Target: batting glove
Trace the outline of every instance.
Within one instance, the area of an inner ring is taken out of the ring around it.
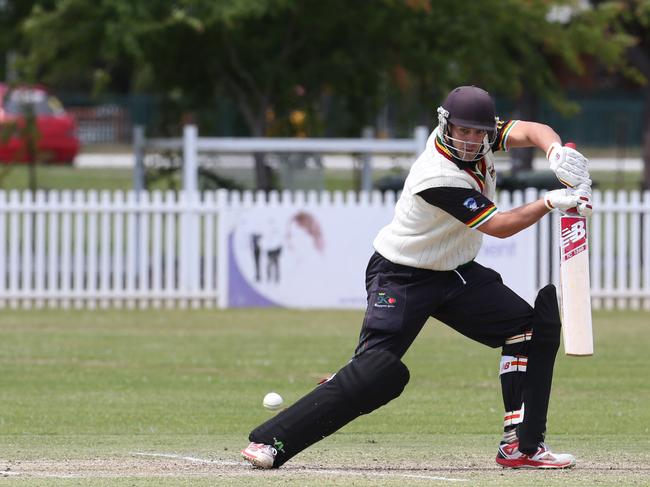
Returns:
[[[592,195],[591,186],[586,184],[580,184],[576,190],[575,190],[574,194],[578,196],[578,203],[577,207],[578,213],[582,216],[588,217],[592,215],[593,211],[592,200]]]
[[[550,167],[560,182],[569,187],[574,188],[581,184],[592,184],[589,178],[588,165],[588,161],[581,153],[574,149],[569,147],[563,146],[555,141],[549,148],[547,152],[547,158],[550,163]]]
[[[559,209],[557,210],[565,211],[571,208],[575,208],[579,203],[579,196],[573,191],[566,189],[559,189],[555,190],[549,191],[544,195],[544,203],[549,210]]]

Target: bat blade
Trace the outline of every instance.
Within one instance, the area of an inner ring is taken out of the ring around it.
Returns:
[[[593,338],[590,289],[588,240],[586,218],[575,215],[563,215],[560,219],[561,232],[560,237],[561,261],[561,303],[563,327],[563,334],[565,354],[575,356],[588,356],[593,355]]]

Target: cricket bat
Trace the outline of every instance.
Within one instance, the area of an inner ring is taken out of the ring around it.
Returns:
[[[561,259],[560,264],[562,328],[565,354],[572,356],[593,356],[593,341],[589,265],[589,254],[587,224],[587,219],[579,214],[575,208],[560,216],[560,249]],[[567,146],[575,148],[575,144],[568,143]]]

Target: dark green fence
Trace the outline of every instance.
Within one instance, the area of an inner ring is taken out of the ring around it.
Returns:
[[[586,145],[596,147],[640,147],[642,139],[644,108],[644,99],[641,93],[629,94],[619,92],[602,93],[585,95],[578,94],[568,95],[568,99],[578,105],[579,112],[570,116],[565,116],[554,109],[547,103],[541,103],[538,121],[548,124],[561,134],[564,140],[574,140],[582,146]],[[507,114],[511,105],[504,103],[500,103],[497,99],[497,106],[503,106]]]
[[[605,147],[637,147],[641,145],[643,128],[644,100],[642,92],[612,92],[592,94],[572,94],[567,97],[581,108],[577,114],[570,116],[563,115],[546,103],[541,103],[538,120],[552,126],[567,140],[574,140],[582,145]],[[87,143],[91,143],[101,135],[93,132],[108,123],[108,114],[117,111],[124,114],[124,123],[129,125],[119,129],[111,128],[111,133],[120,134],[121,142],[129,142],[134,124],[144,125],[149,136],[170,136],[179,134],[184,115],[168,105],[159,97],[144,94],[124,95],[110,95],[94,98],[84,94],[58,94],[65,105],[79,115],[81,125],[85,124]],[[247,136],[248,131],[236,106],[231,100],[223,99],[208,105],[199,113],[193,114],[204,135],[219,136]],[[511,102],[497,99],[497,106],[502,118],[511,116],[513,107]],[[325,127],[325,132],[330,136],[338,136],[336,126]],[[393,136],[398,136],[404,128],[392,127]],[[430,125],[434,124],[434,111],[432,107]],[[91,107],[94,111],[83,112]],[[417,122],[415,115],[412,124]]]

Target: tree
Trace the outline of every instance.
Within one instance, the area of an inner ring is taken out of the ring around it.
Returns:
[[[566,25],[546,20],[551,4],[546,0],[484,0],[480,2],[458,2],[454,0],[376,0],[360,2],[341,0],[232,0],[228,1],[194,0],[134,2],[130,0],[59,0],[50,5],[38,3],[22,25],[24,73],[52,83],[78,83],[130,90],[146,89],[162,94],[176,110],[178,124],[184,114],[196,119],[206,106],[224,96],[235,101],[253,136],[292,132],[291,113],[302,109],[311,133],[317,133],[323,118],[323,96],[336,99],[336,125],[341,134],[358,135],[362,127],[371,122],[387,97],[415,93],[419,103],[417,121],[430,120],[443,94],[457,84],[478,83],[494,93],[516,98],[527,92],[559,105],[564,102],[554,69],[561,64],[579,72],[583,56],[597,53],[603,62],[615,67],[630,39],[622,35],[610,35],[613,16],[605,7],[580,12]],[[258,187],[268,189],[273,184],[262,154],[256,157]],[[573,5],[572,0],[553,2]]]
[[[376,74],[383,69],[381,53],[371,49],[381,33],[378,29],[359,29],[358,20],[372,15],[372,4],[364,2],[347,3],[340,0],[326,4],[315,1],[256,1],[216,2],[201,0],[171,3],[167,2],[134,3],[129,1],[107,0],[91,6],[83,0],[59,1],[54,9],[36,8],[25,24],[25,34],[31,41],[26,52],[25,70],[33,77],[43,77],[59,83],[65,82],[74,70],[71,65],[88,68],[99,81],[109,79],[117,69],[129,65],[135,70],[133,78],[140,80],[142,86],[162,92],[172,99],[180,113],[194,112],[211,100],[224,94],[237,101],[238,107],[254,136],[266,135],[271,112],[278,116],[288,116],[287,106],[301,103],[308,105],[320,96],[323,81],[347,87],[346,99],[354,101],[350,110],[360,120],[367,116],[374,97]],[[262,155],[257,154],[258,186],[268,190],[271,185],[270,175]],[[80,31],[65,28],[73,18],[86,18],[85,28]],[[351,43],[364,48],[361,54],[349,48]],[[348,11],[346,16],[334,15],[331,9]],[[42,43],[44,37],[52,42]]]
[[[650,0],[591,0],[591,4],[601,10],[606,9],[614,15],[613,30],[617,32],[622,32],[632,40],[623,54],[629,65],[628,69],[624,70],[622,74],[629,80],[643,87],[645,95],[645,103],[642,141],[639,141],[642,149],[642,158],[644,165],[643,176],[641,184],[642,189],[650,189],[650,84],[647,80],[650,80]],[[614,72],[610,75],[620,86],[620,72]]]
[[[645,78],[644,88],[645,96],[645,109],[644,130],[642,144],[642,157],[644,165],[642,189],[650,190],[650,83],[646,82],[650,79],[650,0],[627,0],[622,4],[623,27],[626,31],[633,35],[637,41],[627,52],[630,63],[639,70]]]
[[[459,10],[454,17],[470,17],[476,26],[472,31],[460,26],[456,38],[461,46],[455,55],[464,60],[459,65],[459,74],[451,85],[472,80],[504,98],[515,100],[516,117],[529,120],[538,120],[540,102],[545,101],[567,115],[579,108],[566,100],[561,83],[561,73],[568,71],[578,74],[583,73],[590,60],[595,58],[608,69],[619,71],[626,69],[623,53],[633,40],[617,26],[616,11],[604,5],[596,8],[582,9],[578,7],[580,2],[560,2],[511,0],[499,2],[473,2],[447,6]],[[522,149],[516,157],[514,169],[532,167],[533,149]],[[564,13],[564,18],[558,18],[558,12]]]
[[[35,4],[45,2],[37,0],[30,0],[12,1],[8,1],[0,2],[0,54],[2,54],[2,61],[0,67],[1,79],[8,81],[14,81],[12,69],[13,58],[17,47],[22,43],[23,37],[20,25],[30,14]],[[53,4],[53,0],[48,3]]]

